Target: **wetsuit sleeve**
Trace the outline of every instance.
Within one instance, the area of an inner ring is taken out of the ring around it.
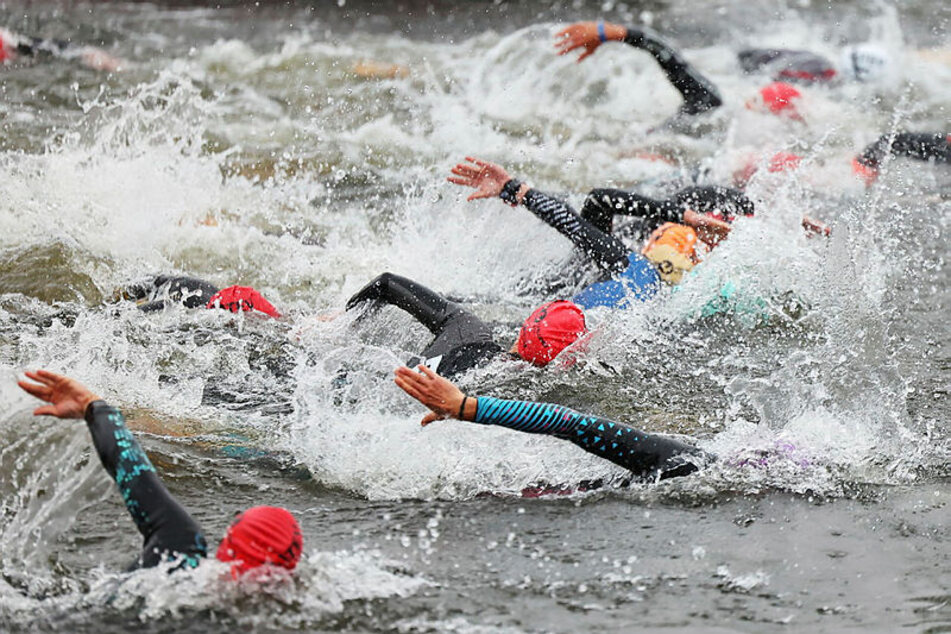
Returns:
[[[164,486],[150,461],[128,428],[120,411],[102,401],[95,401],[88,406],[85,417],[96,450],[104,467],[116,482],[126,507],[144,540],[143,549],[135,567],[153,567],[164,559],[181,557],[184,564],[193,567],[207,554],[207,544],[198,524]]]
[[[676,206],[680,211],[681,220],[685,209],[691,209],[699,213],[717,215],[729,222],[740,216],[753,216],[755,210],[752,202],[740,189],[711,185],[689,187],[678,192],[674,198]]]
[[[885,156],[889,154],[900,157],[912,158],[922,160],[934,160],[939,163],[951,163],[951,135],[943,133],[915,133],[904,132],[893,135],[884,135],[868,146],[857,158],[858,162],[868,167],[878,168]]]
[[[603,232],[610,234],[613,228],[613,219],[615,215],[625,215],[643,218],[652,226],[658,226],[666,222],[682,223],[683,211],[675,201],[653,199],[636,193],[617,189],[601,188],[590,191],[582,207],[581,216]]]
[[[568,238],[600,267],[614,274],[624,270],[628,265],[629,249],[619,240],[601,230],[577,214],[573,208],[565,202],[535,189],[529,189],[522,202],[532,213]]]
[[[500,426],[523,432],[550,435],[572,442],[588,452],[610,461],[630,471],[638,477],[663,479],[693,473],[710,458],[694,447],[674,439],[645,433],[621,423],[590,415],[583,414],[562,406],[545,403],[505,400],[488,397],[478,397],[475,423]]]
[[[50,40],[34,37],[30,37],[28,42],[21,42],[18,49],[21,53],[32,55],[40,53],[45,53],[53,55],[61,55],[71,48],[70,43],[62,40]],[[30,52],[24,52],[23,48],[28,48]]]
[[[723,102],[715,86],[686,61],[678,52],[649,30],[629,27],[623,41],[632,46],[644,50],[654,57],[674,88],[680,92],[684,100],[681,110],[684,114],[695,115],[721,106]]]

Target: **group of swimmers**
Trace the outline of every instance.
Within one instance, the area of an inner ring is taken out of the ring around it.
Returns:
[[[526,318],[512,346],[495,341],[492,328],[470,310],[415,281],[389,272],[376,277],[349,299],[345,309],[363,314],[373,306],[391,305],[406,311],[434,335],[415,371],[404,365],[395,371],[395,384],[430,410],[421,421],[423,425],[450,418],[562,438],[629,471],[635,478],[652,481],[692,474],[716,458],[681,440],[642,432],[623,423],[574,411],[564,406],[464,394],[449,379],[494,359],[508,356],[538,366],[548,365],[589,334],[585,312],[595,308],[621,310],[653,298],[665,284],[677,284],[713,249],[729,236],[735,219],[755,215],[754,203],[739,189],[712,185],[687,187],[668,199],[653,199],[636,192],[603,188],[590,191],[579,213],[566,202],[511,176],[501,165],[468,156],[452,168],[448,182],[474,190],[468,200],[496,198],[513,207],[522,206],[570,240],[584,259],[599,271],[579,292],[543,303]],[[25,391],[48,403],[33,413],[68,419],[85,418],[102,464],[116,481],[123,499],[145,542],[135,566],[150,567],[173,558],[180,566],[196,566],[209,552],[200,526],[164,487],[152,464],[126,426],[121,413],[73,379],[39,369],[18,383]],[[560,55],[580,50],[579,62],[610,41],[623,42],[652,55],[685,101],[673,120],[699,117],[723,105],[717,88],[658,35],[649,30],[599,22],[583,22],[568,26],[555,36]],[[877,50],[855,48],[838,67],[817,55],[803,51],[760,49],[740,51],[739,60],[744,72],[767,74],[776,80],[759,92],[760,104],[770,112],[798,117],[794,103],[802,95],[792,83],[812,84],[836,81],[843,76],[866,82],[882,71],[889,61]],[[292,514],[283,509],[265,506],[249,509],[235,519],[216,552],[216,558],[229,564],[235,576],[267,564],[293,570],[302,555],[301,529]],[[257,312],[278,319],[281,313],[255,289],[242,286],[218,287],[198,278],[159,276],[129,286],[122,294],[148,312],[175,306]],[[943,133],[891,133],[874,142],[855,159],[856,169],[868,183],[875,178],[886,154],[951,163],[951,136]],[[615,235],[615,215],[638,217],[635,234]],[[829,235],[830,228],[812,218],[803,218],[803,227],[810,233]],[[18,39],[14,49],[24,55],[40,47]],[[3,32],[0,47],[9,56],[11,36]]]

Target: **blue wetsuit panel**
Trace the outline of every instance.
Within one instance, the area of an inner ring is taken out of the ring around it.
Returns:
[[[628,256],[629,265],[625,270],[611,279],[592,284],[573,297],[572,301],[582,308],[587,309],[602,306],[613,308],[627,308],[632,301],[642,302],[652,298],[659,290],[661,281],[655,267],[643,256],[639,254],[633,253]]]

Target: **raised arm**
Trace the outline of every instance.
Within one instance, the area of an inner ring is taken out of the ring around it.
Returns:
[[[951,134],[943,133],[921,133],[901,132],[896,134],[885,134],[864,149],[862,153],[853,160],[853,169],[870,185],[876,180],[881,163],[887,155],[924,160],[933,160],[939,163],[951,164]]]
[[[570,25],[556,34],[556,47],[561,56],[578,49],[583,49],[578,62],[593,54],[602,43],[609,41],[623,42],[646,51],[653,56],[675,89],[679,91],[685,101],[680,110],[685,114],[694,115],[722,106],[722,100],[715,86],[684,59],[679,53],[652,31],[646,28],[626,27],[620,25],[601,22],[581,22]]]
[[[453,177],[448,178],[449,182],[474,188],[476,192],[468,197],[469,201],[482,198],[499,197],[512,206],[523,204],[534,214],[570,240],[599,266],[613,274],[622,271],[628,264],[629,251],[621,241],[602,231],[589,221],[578,215],[572,207],[563,201],[533,188],[511,177],[501,166],[467,156],[468,163],[461,163],[452,168]]]
[[[77,381],[51,372],[40,370],[36,372],[27,372],[26,376],[36,382],[19,381],[18,385],[27,392],[49,404],[36,409],[33,415],[49,415],[64,419],[85,418],[95,447],[103,466],[116,482],[126,507],[143,538],[144,545],[136,567],[152,567],[164,559],[182,557],[185,565],[194,566],[207,554],[207,545],[199,525],[166,489],[148,458],[128,428],[119,410],[107,404]]]
[[[570,441],[588,452],[608,460],[630,471],[639,477],[663,479],[695,472],[709,458],[696,448],[675,439],[647,434],[622,423],[582,413],[554,404],[504,400],[487,397],[468,397],[450,382],[424,366],[419,366],[420,374],[405,367],[396,369],[396,384],[431,410],[421,421],[424,426],[441,419],[455,418],[487,425],[496,425],[523,432],[549,435]]]

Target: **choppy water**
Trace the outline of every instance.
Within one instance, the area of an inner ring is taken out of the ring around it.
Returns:
[[[0,4],[0,24],[23,32],[99,43],[129,61],[125,71],[108,77],[61,60],[0,68],[0,420],[0,629],[15,631],[230,631],[234,629],[427,632],[726,631],[951,631],[951,474],[948,233],[951,169],[897,160],[869,193],[851,175],[848,158],[883,131],[947,129],[951,76],[947,48],[950,11],[945,3],[733,3],[405,3],[387,8],[350,1],[303,6],[178,6],[28,2]],[[637,157],[655,151],[704,166],[710,182],[726,182],[746,155],[783,149],[804,154],[805,166],[792,175],[759,175],[749,188],[759,208],[676,294],[602,323],[582,367],[546,372],[499,362],[464,379],[470,392],[562,402],[653,430],[690,434],[729,460],[699,476],[647,486],[525,500],[518,492],[535,483],[569,484],[620,475],[618,470],[561,442],[450,422],[420,430],[421,410],[391,384],[388,373],[427,341],[425,331],[398,311],[383,311],[375,324],[321,320],[371,277],[390,269],[471,303],[507,337],[530,308],[546,298],[542,282],[572,257],[567,243],[527,214],[494,202],[472,203],[444,180],[450,166],[468,153],[498,161],[544,188],[568,193],[575,203],[592,187],[612,184],[661,194],[689,172]],[[172,491],[197,515],[213,542],[235,510],[259,503],[285,505],[299,515],[307,553],[295,577],[262,595],[221,581],[213,562],[191,574],[119,573],[139,549],[138,538],[80,425],[30,417],[33,404],[13,383],[16,372],[37,366],[70,373],[122,406]],[[551,35],[562,22],[600,16],[619,22],[649,22],[670,36],[721,89],[728,103],[704,138],[650,131],[680,103],[649,58],[625,47],[606,48],[580,66],[553,55]],[[743,45],[803,47],[836,58],[841,44],[875,41],[901,62],[882,84],[806,89],[805,122],[781,121],[742,108],[760,80],[739,74],[734,52]],[[206,311],[143,315],[127,304],[104,304],[121,284],[158,272],[197,274],[219,284],[253,284],[288,316],[280,322]],[[695,318],[723,279],[774,302],[766,325],[744,317]],[[405,66],[406,76],[368,81],[352,71],[363,60]],[[834,225],[831,240],[807,240],[797,227],[802,212]],[[796,446],[795,454],[759,469],[744,459],[782,443]]]

